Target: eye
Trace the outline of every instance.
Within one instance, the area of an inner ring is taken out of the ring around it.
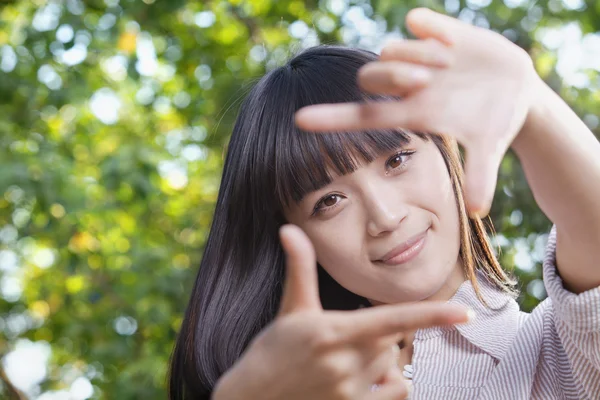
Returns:
[[[342,196],[338,194],[328,194],[319,200],[314,207],[312,215],[316,215],[332,209],[336,207],[341,202]]]
[[[403,150],[390,157],[386,162],[386,167],[390,170],[396,170],[404,168],[406,164],[410,159],[415,152],[414,150]],[[386,171],[386,173],[388,172],[390,171]]]

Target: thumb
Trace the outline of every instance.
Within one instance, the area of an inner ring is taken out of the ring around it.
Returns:
[[[315,252],[312,244],[304,232],[298,227],[294,225],[284,225],[280,230],[280,239],[286,254],[286,275],[279,315],[289,314],[296,311],[303,310],[322,310],[319,295]]]
[[[498,170],[503,156],[496,154],[498,152],[492,149],[476,148],[471,147],[466,149],[465,183],[465,194],[468,213],[472,216],[477,215],[484,218],[489,212],[494,195],[497,180]]]

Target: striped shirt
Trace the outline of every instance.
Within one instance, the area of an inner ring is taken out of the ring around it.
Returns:
[[[417,331],[414,340],[412,391],[411,400],[432,399],[480,399],[484,400],[515,399],[600,399],[600,287],[576,295],[564,288],[555,266],[556,231],[554,227],[549,236],[543,267],[543,276],[548,297],[529,314],[522,312],[515,300],[495,287],[481,273],[478,278],[482,294],[491,308],[486,308],[478,299],[469,280],[463,284],[449,302],[471,306],[478,315],[470,324],[449,327],[436,327]]]

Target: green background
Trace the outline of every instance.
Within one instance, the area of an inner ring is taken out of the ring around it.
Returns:
[[[214,207],[226,146],[240,101],[264,71],[279,65],[298,49],[318,43],[342,43],[378,51],[386,38],[405,34],[403,17],[414,6],[427,6],[503,33],[530,53],[541,76],[553,86],[598,135],[600,45],[600,2],[577,0],[474,0],[470,1],[358,0],[291,1],[257,0],[211,1],[159,0],[0,0],[0,359],[0,398],[9,398],[19,386],[32,398],[52,399],[69,392],[75,398],[164,399],[167,363],[199,261]],[[492,215],[502,264],[521,278],[521,306],[529,311],[545,296],[540,279],[544,244],[550,224],[536,206],[516,159],[509,153],[502,164]],[[32,385],[19,384],[19,373],[24,371],[38,374]]]

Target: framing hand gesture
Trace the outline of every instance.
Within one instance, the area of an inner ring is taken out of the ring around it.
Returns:
[[[504,155],[525,122],[533,97],[533,84],[538,78],[527,53],[499,34],[420,7],[410,11],[406,18],[407,27],[420,39],[395,41],[384,48],[379,61],[368,64],[359,71],[358,83],[366,91],[383,95],[404,96],[398,101],[309,106],[299,111],[296,117],[297,124],[305,130],[322,131],[377,129],[400,127],[415,131],[451,135],[466,149],[466,199],[470,213],[487,214],[493,197],[499,165]]]
[[[351,311],[324,311],[319,298],[315,252],[310,241],[301,229],[292,225],[282,227],[280,234],[282,243],[287,256],[287,274],[280,310],[274,321],[257,336],[239,361],[220,381],[216,393],[222,393],[224,398],[234,399],[238,393],[245,393],[238,398],[259,398],[267,400],[321,399],[326,400],[344,399],[381,400],[404,398],[407,394],[402,375],[395,363],[393,347],[402,337],[402,332],[439,325],[463,323],[468,321],[468,311],[462,307],[440,303],[428,302],[406,305],[387,305]],[[371,392],[372,384],[379,384],[379,391]]]

